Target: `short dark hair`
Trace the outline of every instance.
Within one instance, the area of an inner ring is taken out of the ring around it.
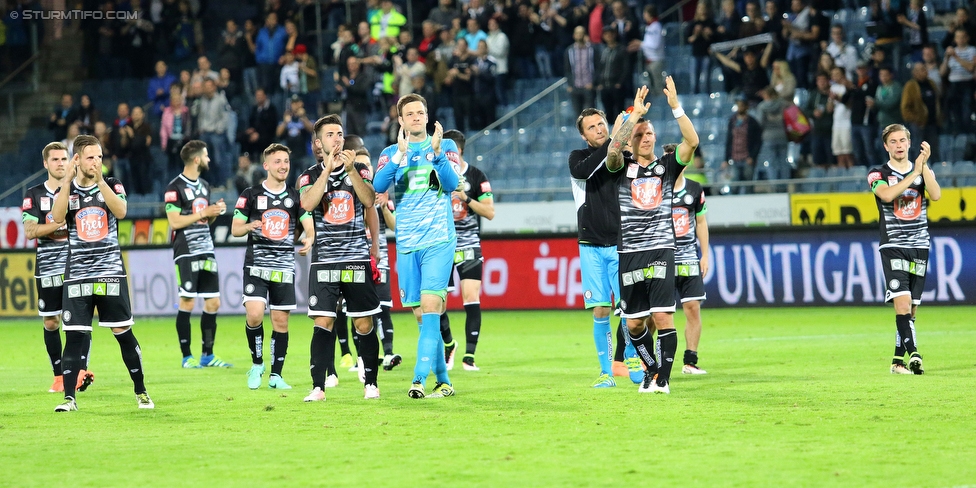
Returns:
[[[458,148],[459,153],[463,155],[465,143],[465,137],[463,133],[457,130],[449,130],[443,134],[443,138],[449,139],[455,142]]]
[[[286,146],[282,144],[278,143],[271,143],[263,152],[263,157],[266,159],[273,153],[282,151],[288,153],[286,154],[291,154],[291,150]]]
[[[313,131],[316,138],[319,138],[320,129],[325,125],[342,125],[342,121],[340,116],[336,114],[329,114],[317,119],[313,127]]]
[[[365,146],[362,137],[354,134],[344,135],[344,141],[343,150],[352,150],[357,151]]]
[[[676,152],[676,148],[678,147],[678,144],[672,143],[668,144],[666,144],[662,146],[662,151],[663,149],[664,154],[668,154]]]
[[[397,103],[397,115],[401,116],[403,107],[407,104],[415,102],[421,102],[426,112],[428,107],[427,103],[424,97],[416,93],[412,93],[407,95],[400,98]]]
[[[185,165],[190,164],[194,158],[199,156],[207,147],[206,143],[201,140],[191,140],[184,144],[180,152],[180,156]]]
[[[658,10],[656,6],[657,5],[646,5],[644,8],[644,13],[649,15],[652,18],[656,18],[658,15]]]
[[[57,142],[52,142],[48,144],[43,148],[42,153],[42,158],[45,162],[49,156],[51,151],[56,150],[62,150],[67,151],[67,147],[63,143],[55,141]]]
[[[594,108],[588,108],[583,110],[577,119],[576,125],[581,136],[583,133],[583,119],[590,116],[595,115],[600,115],[606,122],[606,114],[601,110]]]
[[[75,154],[82,154],[85,148],[90,146],[94,146],[101,147],[100,140],[99,142],[98,138],[92,135],[79,135],[74,139],[73,144],[73,149]]]
[[[355,155],[358,156],[363,156],[370,157],[370,154],[367,148],[363,147],[359,148],[355,150]]]

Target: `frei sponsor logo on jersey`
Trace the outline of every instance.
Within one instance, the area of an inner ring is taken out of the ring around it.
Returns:
[[[350,222],[353,218],[355,214],[352,194],[346,191],[340,190],[329,193],[329,197],[330,201],[329,208],[325,218],[328,223],[335,224],[344,224]]]
[[[672,215],[674,223],[674,230],[676,237],[682,237],[686,235],[690,232],[690,215],[688,209],[684,207],[673,207],[672,211]]]
[[[633,181],[631,186],[632,200],[634,204],[638,209],[649,210],[656,208],[661,204],[662,198],[662,190],[661,192],[662,183],[661,179],[656,177],[646,178],[638,178]]]
[[[97,242],[108,236],[108,229],[107,214],[105,210],[99,207],[87,207],[76,214],[76,219],[77,233],[79,238],[87,242]]]
[[[197,198],[193,200],[192,205],[192,211],[195,215],[197,212],[201,212],[206,209],[209,203],[207,199],[200,197],[202,198]],[[204,218],[200,219],[200,223],[208,220],[204,217]]]
[[[909,188],[904,193],[894,200],[893,204],[895,216],[901,220],[917,220],[921,215],[922,206],[921,197],[921,193],[914,189]]]
[[[262,213],[262,224],[261,231],[264,236],[269,239],[279,241],[285,239],[288,235],[290,220],[290,216],[288,212],[278,209],[272,209]]]

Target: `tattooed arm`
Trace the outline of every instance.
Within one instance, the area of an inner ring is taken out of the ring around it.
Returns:
[[[612,135],[612,139],[609,145],[607,159],[607,166],[610,171],[615,172],[622,168],[623,164],[622,150],[629,140],[634,128],[650,108],[650,103],[645,104],[644,100],[648,93],[648,89],[645,85],[638,89],[634,99],[633,110],[625,122],[621,123],[624,114],[619,115],[614,125],[614,131]]]

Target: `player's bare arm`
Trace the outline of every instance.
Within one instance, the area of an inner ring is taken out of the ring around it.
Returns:
[[[912,171],[902,180],[894,185],[888,185],[883,179],[876,182],[873,191],[877,197],[886,203],[889,203],[906,191],[912,184],[915,178],[923,175],[931,149],[927,142],[922,142],[920,154]],[[941,189],[936,182],[938,188],[939,198],[941,195]]]
[[[634,100],[633,110],[625,122],[622,123],[618,131],[615,124],[614,133],[608,148],[607,161],[607,167],[612,171],[616,171],[623,167],[623,158],[622,153],[623,149],[627,144],[636,125],[648,111],[650,107],[650,103],[645,103],[644,101],[649,91],[646,86],[642,86],[637,90]],[[618,121],[622,118],[618,116]]]
[[[167,218],[171,228],[175,230],[184,228],[194,224],[205,219],[212,223],[221,212],[222,199],[216,204],[212,204],[199,211],[189,215],[181,215],[181,210],[174,210],[167,213]]]
[[[435,122],[434,128],[434,132],[432,136],[431,143],[432,150],[435,157],[439,156],[441,153],[441,144],[443,140],[443,128],[439,122]]]
[[[675,85],[672,77],[668,76],[666,80],[666,86],[664,90],[668,103],[677,122],[682,136],[682,140],[677,149],[676,153],[678,160],[686,165],[693,161],[694,153],[700,142],[699,137],[690,118],[684,112],[680,105]]]
[[[364,208],[364,219],[368,232],[371,237],[370,254],[373,258],[379,259],[379,241],[378,237],[379,231],[379,217],[377,212],[375,206],[369,206]]]
[[[232,222],[232,235],[235,237],[243,237],[247,235],[252,231],[261,229],[263,224],[262,220],[256,220],[248,222],[244,219],[234,218]]]
[[[377,193],[377,204],[381,210],[383,219],[390,230],[395,231],[395,216],[392,211],[388,207],[388,193]]]
[[[103,196],[105,203],[108,208],[117,219],[124,219],[127,213],[127,204],[125,200],[115,193],[114,189],[107,184],[103,176],[101,162],[96,169],[96,180],[99,190]],[[99,159],[102,157],[99,155]]]
[[[480,216],[492,221],[495,215],[495,210],[493,204],[493,198],[489,197],[482,200],[471,199],[466,193],[459,191],[455,191],[454,195],[467,204],[469,209]]]
[[[40,237],[44,237],[53,233],[66,224],[63,222],[54,222],[41,224],[33,220],[28,220],[23,223],[24,230],[27,238],[30,239],[35,239]]]
[[[709,233],[706,216],[704,214],[696,216],[696,225],[695,232],[701,248],[701,257],[699,261],[700,272],[703,277],[708,273],[710,259],[709,252]]]
[[[301,240],[303,247],[298,250],[299,255],[304,256],[309,253],[314,243],[315,239],[314,222],[312,218],[306,218],[301,220],[302,228],[304,232]]]
[[[938,201],[941,197],[941,187],[936,179],[934,172],[927,163],[931,153],[930,145],[925,141],[921,142],[922,152],[916,162],[916,166],[921,166],[922,170],[922,175],[925,186],[925,191],[931,201]],[[924,154],[926,160],[919,162],[922,158]]]
[[[355,151],[349,150],[345,150],[342,159],[342,163],[350,180],[358,198],[367,209],[372,208],[375,202],[375,191],[372,184],[366,182],[355,167]]]
[[[55,222],[64,222],[67,214],[70,188],[70,186],[77,173],[78,165],[80,158],[80,154],[75,154],[69,163],[65,176],[61,182],[60,190],[52,206],[52,210],[51,214]]]
[[[311,212],[321,203],[328,183],[328,176],[335,167],[336,164],[342,164],[337,161],[342,147],[342,139],[339,139],[336,143],[329,155],[326,156],[323,162],[323,171],[319,178],[310,186],[302,189],[300,189],[301,195],[300,199],[302,208],[306,211]]]

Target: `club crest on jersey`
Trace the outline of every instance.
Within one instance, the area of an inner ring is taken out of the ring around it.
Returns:
[[[889,283],[889,289],[893,290],[897,290],[898,289],[900,285],[900,281],[897,279],[891,279]]]
[[[201,186],[200,189],[200,193],[202,193],[205,197],[208,193],[208,191],[206,187],[205,186]]]
[[[207,199],[200,197],[202,198],[196,198],[192,203],[192,212],[194,213],[201,212],[206,209],[209,203]],[[200,219],[200,222],[203,222],[207,220],[205,216],[204,218]]]
[[[97,242],[108,236],[108,223],[106,211],[100,207],[87,207],[76,214],[75,219],[77,234],[80,239],[87,242]]]
[[[920,175],[913,180],[913,184],[916,185],[920,185],[922,182],[922,176]]]
[[[658,164],[652,169],[654,174],[659,176],[664,174],[665,170],[665,169],[662,165]]]
[[[190,188],[184,188],[184,194],[187,199],[192,200],[194,199],[194,193],[192,189]]]
[[[655,177],[647,178],[636,178],[632,183],[631,187],[632,199],[633,204],[639,209],[644,210],[648,210],[656,208],[661,204],[662,198],[662,182],[660,178]]]
[[[340,190],[329,193],[330,200],[329,207],[325,217],[326,222],[333,224],[345,224],[351,221],[355,215],[353,195],[346,191]]]
[[[672,210],[672,214],[674,225],[674,232],[676,237],[682,237],[686,235],[690,232],[690,215],[688,209],[684,207],[674,207]]]
[[[262,195],[257,197],[257,208],[260,210],[266,210],[268,207],[268,200],[267,196]]]
[[[287,208],[292,208],[294,205],[294,200],[289,197],[284,199],[284,206]]]
[[[43,211],[51,211],[52,201],[50,197],[41,197],[40,200],[40,210]]]
[[[434,154],[430,152],[428,152],[425,156],[425,157],[428,162],[432,162],[434,159]]]
[[[694,199],[691,195],[686,194],[684,197],[684,202],[686,205],[690,205],[693,203]]]
[[[894,215],[901,220],[916,220],[921,216],[922,210],[922,203],[921,194],[916,190],[909,188],[901,195],[893,201]]]
[[[33,208],[33,203],[31,199],[26,197],[23,201],[22,206],[22,210],[29,210]]]
[[[164,201],[167,203],[173,203],[177,202],[178,198],[178,193],[175,191],[166,191],[164,195]]]
[[[350,186],[352,185],[351,180],[348,175],[343,178],[343,182],[346,186]]]
[[[80,207],[80,200],[79,195],[75,194],[69,196],[69,209],[72,210],[78,210]]]
[[[290,220],[290,214],[280,209],[272,209],[262,213],[262,220],[263,224],[261,228],[262,234],[266,238],[277,241],[284,240],[288,235]]]
[[[96,194],[96,198],[99,202],[103,202],[104,204],[104,197],[102,193],[100,192]]]
[[[378,170],[379,169],[380,169],[389,163],[390,159],[389,156],[384,154],[385,155],[381,155],[377,163]]]

